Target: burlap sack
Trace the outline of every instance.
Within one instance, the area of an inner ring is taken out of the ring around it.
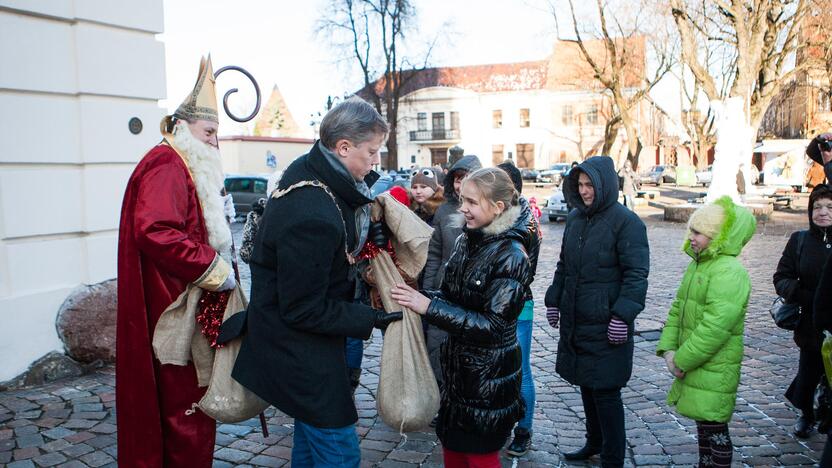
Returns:
[[[210,381],[206,393],[197,405],[207,416],[224,423],[234,423],[244,421],[256,416],[268,407],[267,403],[233,379],[231,375],[242,341],[241,336],[233,339],[215,351],[213,366]],[[224,323],[236,314],[244,311],[247,307],[248,303],[239,285],[233,292],[229,299],[223,318]]]
[[[382,351],[380,377],[376,396],[378,413],[386,424],[402,433],[426,428],[439,409],[440,403],[439,389],[429,361],[420,316],[411,310],[403,308],[392,300],[390,290],[393,285],[404,283],[399,268],[415,277],[424,266],[427,254],[427,246],[433,230],[413,213],[387,194],[377,197],[379,207],[384,211],[384,219],[392,234],[394,248],[399,264],[397,268],[389,254],[383,251],[370,261],[385,310],[389,312],[403,310],[403,320],[392,324],[386,329]]]

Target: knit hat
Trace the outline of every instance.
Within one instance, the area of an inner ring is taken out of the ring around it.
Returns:
[[[696,231],[708,237],[708,238],[713,239],[718,235],[723,223],[725,219],[725,211],[721,206],[715,203],[710,203],[699,208],[690,216],[688,223],[688,228]]]
[[[411,187],[415,184],[420,184],[431,188],[435,192],[439,186],[438,178],[435,171],[431,168],[427,167],[419,168],[412,171]]]
[[[523,184],[521,171],[510,161],[506,161],[496,166],[506,172],[509,176],[514,186],[518,193],[522,193]]]

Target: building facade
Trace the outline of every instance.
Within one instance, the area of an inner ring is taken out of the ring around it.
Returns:
[[[29,364],[50,351],[63,349],[55,328],[55,316],[68,294],[79,285],[92,284],[116,277],[118,225],[124,186],[138,159],[159,140],[158,126],[164,112],[157,104],[165,95],[164,45],[154,37],[163,30],[163,0],[141,0],[114,2],[107,0],[54,0],[48,1],[0,0],[0,145],[0,337],[0,382],[24,372]]]
[[[243,136],[226,136],[219,138],[219,145],[223,161],[223,169],[225,173],[246,174],[267,174],[276,170],[283,171],[298,157],[308,152],[315,140],[300,138],[278,137]]]
[[[398,141],[398,161],[391,161],[383,157],[381,165],[384,169],[446,164],[450,147],[461,146],[467,154],[477,154],[485,165],[495,165],[509,158],[522,168],[548,169],[554,163],[581,160],[589,156],[599,154],[603,145],[606,125],[612,114],[610,101],[598,84],[574,41],[557,41],[551,55],[544,60],[514,63],[434,68],[408,72],[399,105]],[[657,146],[664,116],[657,114],[647,101],[643,101],[633,109],[645,147],[641,154],[646,164],[655,164],[660,154]],[[625,76],[626,82],[632,86],[627,92],[632,93],[644,81],[644,38],[632,38],[627,49],[634,55]],[[626,156],[626,135],[622,128],[616,137],[610,155],[618,161]],[[593,41],[585,43],[591,54],[602,54],[603,43]],[[366,87],[358,93],[367,99],[369,93]],[[380,82],[375,82],[376,89],[384,89]]]

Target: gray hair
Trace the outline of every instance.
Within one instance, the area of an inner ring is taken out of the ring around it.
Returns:
[[[321,123],[320,130],[320,139],[323,145],[330,149],[334,149],[337,142],[343,139],[347,140],[357,145],[369,140],[374,136],[381,134],[386,136],[389,132],[389,126],[380,114],[368,103],[359,97],[353,96],[336,106],[326,114]]]

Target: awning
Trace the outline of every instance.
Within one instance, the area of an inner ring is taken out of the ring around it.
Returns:
[[[765,140],[757,143],[753,150],[754,153],[784,153],[799,149],[804,150],[811,140],[806,139],[778,139],[776,140]]]

